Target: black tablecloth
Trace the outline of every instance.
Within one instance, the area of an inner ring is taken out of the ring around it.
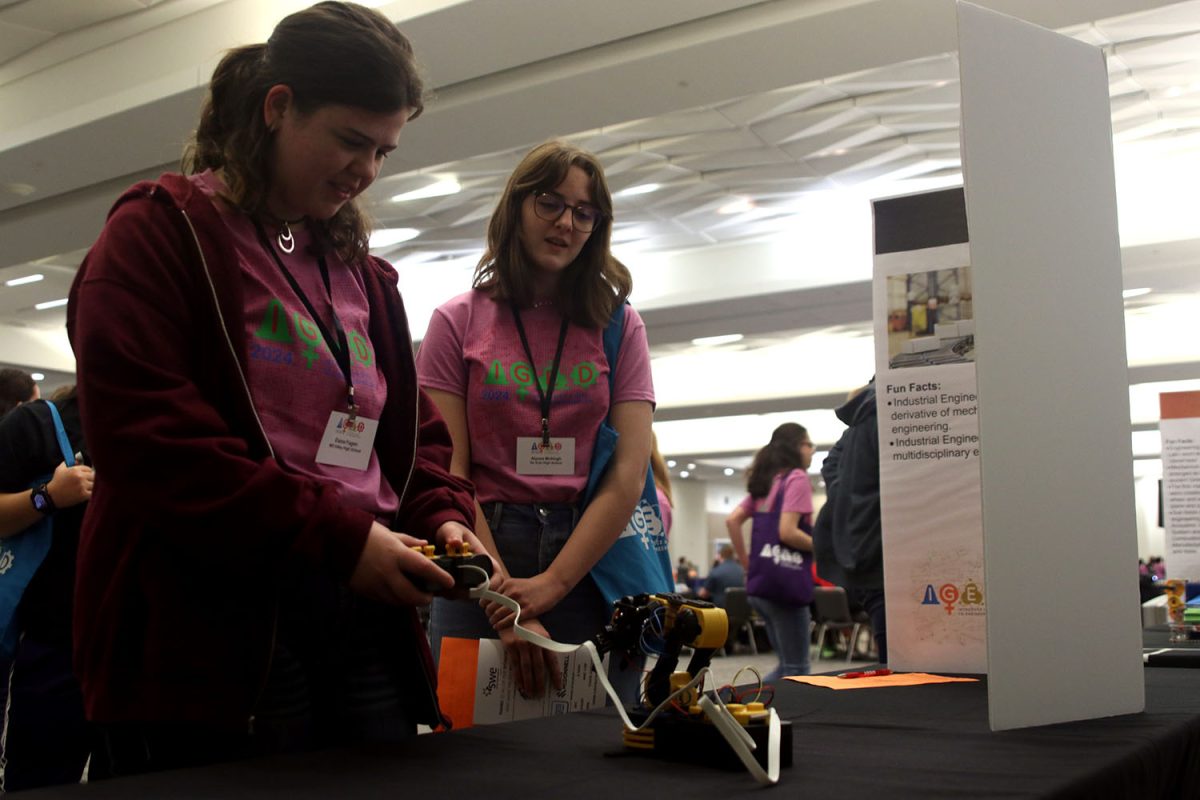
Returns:
[[[801,797],[962,798],[1054,797],[1067,798],[1200,798],[1200,670],[1146,668],[1147,711],[1140,714],[994,733],[987,728],[986,682],[840,691],[783,682],[775,702],[780,714],[794,724],[794,766],[784,771],[775,796]],[[610,710],[418,737],[402,747],[345,749],[259,760],[28,793],[28,797],[323,798],[402,797],[516,799],[551,797],[612,800],[620,796],[696,800],[757,795],[761,790],[748,774],[640,757],[605,755],[620,750],[620,722]]]
[[[1196,669],[1200,669],[1200,638],[1191,638],[1178,642],[1170,642],[1169,637],[1169,627],[1165,625],[1147,627],[1143,629],[1143,654],[1148,666]]]

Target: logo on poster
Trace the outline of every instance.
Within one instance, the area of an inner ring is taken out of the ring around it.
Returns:
[[[968,581],[960,587],[953,583],[944,583],[936,588],[933,583],[926,584],[921,605],[943,606],[948,615],[953,615],[956,611],[963,615],[977,615],[983,613],[984,599],[983,591],[977,583],[972,580]]]

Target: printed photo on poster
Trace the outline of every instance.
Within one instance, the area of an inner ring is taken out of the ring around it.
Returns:
[[[888,366],[893,369],[970,362],[974,360],[974,325],[972,302],[971,270],[968,265],[954,268],[931,269],[886,276]]]

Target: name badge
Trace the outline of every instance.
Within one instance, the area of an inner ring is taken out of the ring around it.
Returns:
[[[574,475],[575,459],[575,441],[573,437],[551,437],[549,445],[544,445],[541,437],[518,437],[516,452],[516,470],[519,475]]]
[[[331,414],[317,452],[315,463],[351,468],[358,470],[367,470],[379,421],[359,415],[351,422],[348,412],[334,410]]]

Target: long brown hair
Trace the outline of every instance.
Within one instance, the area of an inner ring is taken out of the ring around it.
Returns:
[[[215,69],[192,142],[186,147],[182,170],[190,175],[208,169],[221,170],[227,190],[226,200],[246,214],[262,214],[271,183],[271,157],[274,136],[264,120],[263,105],[270,87],[281,84],[290,86],[299,113],[308,114],[327,105],[346,105],[381,114],[413,109],[410,121],[423,110],[423,86],[408,39],[381,13],[352,3],[322,2],[280,20],[267,42],[229,50]],[[350,262],[368,254],[369,224],[353,200],[344,204],[334,217],[324,222],[324,233],[337,253]]]
[[[589,177],[592,201],[602,214],[576,260],[566,269],[558,283],[556,301],[566,317],[576,324],[592,328],[603,328],[616,307],[627,299],[632,289],[632,280],[628,269],[611,254],[612,201],[602,167],[594,155],[565,142],[554,140],[538,145],[525,156],[510,177],[488,225],[486,249],[475,270],[473,286],[486,291],[494,300],[513,301],[522,306],[532,304],[535,268],[529,264],[519,238],[524,200],[535,192],[552,190],[564,180],[572,166],[581,168]]]
[[[756,453],[748,472],[747,481],[747,488],[750,495],[756,498],[767,497],[774,477],[781,472],[805,467],[799,448],[808,436],[806,429],[797,423],[785,423],[774,429],[770,442]]]

